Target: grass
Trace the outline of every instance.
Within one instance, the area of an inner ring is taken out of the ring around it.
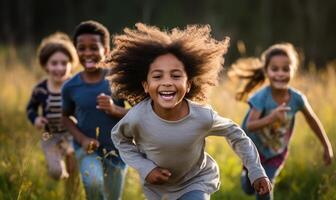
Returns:
[[[43,72],[37,67],[32,59],[24,65],[19,58],[15,49],[7,48],[0,48],[0,107],[0,199],[12,200],[25,199],[46,199],[51,200],[64,198],[64,182],[57,182],[48,177],[44,157],[39,144],[40,135],[28,122],[25,115],[25,107],[34,84],[43,77]],[[275,199],[312,200],[320,199],[325,200],[336,199],[336,166],[334,162],[331,166],[324,166],[322,158],[322,146],[305,122],[301,114],[298,114],[294,135],[290,147],[289,157],[277,181],[275,189]],[[319,72],[313,70],[303,73],[298,73],[294,80],[292,85],[302,91],[308,98],[312,106],[325,127],[334,149],[336,149],[336,126],[334,114],[336,110],[336,87],[336,66],[328,66],[325,71]],[[229,147],[224,138],[210,137],[207,141],[207,150],[216,160],[220,166],[221,178],[221,186],[219,191],[212,195],[212,199],[255,199],[245,195],[241,190],[239,181],[241,169],[241,162]],[[248,106],[233,99],[235,89],[234,84],[224,79],[212,92],[210,100],[211,105],[222,115],[240,124]],[[127,176],[123,199],[128,200],[144,199],[138,174],[133,169],[129,169]],[[78,198],[84,199],[82,186]]]

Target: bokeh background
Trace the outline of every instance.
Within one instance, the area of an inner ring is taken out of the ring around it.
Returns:
[[[336,87],[336,1],[332,0],[284,0],[280,1],[264,0],[237,0],[233,1],[215,0],[109,0],[0,0],[0,159],[0,199],[64,199],[64,182],[55,182],[47,176],[44,158],[39,143],[41,136],[28,122],[25,116],[25,109],[32,87],[46,75],[38,66],[36,60],[36,47],[42,38],[56,31],[62,31],[71,35],[75,26],[82,21],[92,19],[105,24],[112,34],[120,33],[124,27],[133,27],[136,22],[142,22],[163,28],[184,27],[188,24],[210,24],[215,38],[220,39],[228,35],[231,39],[231,44],[219,85],[213,89],[209,102],[220,114],[241,123],[248,105],[234,100],[234,94],[238,85],[226,77],[226,73],[231,63],[242,57],[257,56],[270,45],[279,42],[292,42],[300,53],[301,66],[292,84],[306,95],[323,124],[331,141],[333,148],[336,149],[336,125],[335,121],[336,105],[335,101]],[[322,158],[322,146],[299,113],[291,146],[289,158],[277,181],[275,189],[275,199],[323,199],[327,200],[336,199],[336,165],[324,166]],[[213,195],[211,199],[255,199],[244,195],[240,187],[240,179],[241,163],[226,143],[225,139],[213,137],[207,140],[207,150],[217,161],[220,167],[222,184],[220,190]],[[144,199],[138,175],[133,169],[129,169],[123,199],[130,200]],[[81,186],[76,195],[78,199],[85,199]]]

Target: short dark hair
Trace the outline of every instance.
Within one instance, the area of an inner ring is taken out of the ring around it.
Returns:
[[[150,65],[158,56],[170,53],[180,60],[184,65],[188,78],[191,82],[190,92],[186,94],[186,98],[200,102],[204,102],[208,96],[206,94],[209,87],[217,83],[218,74],[221,69],[224,62],[224,55],[227,51],[229,39],[225,38],[221,41],[217,41],[210,36],[211,29],[209,25],[192,25],[183,30],[176,28],[169,31],[164,31],[154,26],[149,26],[144,24],[138,23],[133,30],[126,28],[124,30],[124,34],[116,35],[113,40],[114,48],[110,56],[107,60],[108,66],[112,66],[112,77],[111,82],[114,92],[120,98],[125,99],[133,105],[149,96],[145,92],[142,86],[142,82],[146,81],[148,72]]]
[[[110,48],[110,34],[108,30],[105,26],[98,22],[93,20],[87,20],[89,21],[84,21],[77,25],[74,32],[73,39],[74,45],[76,46],[78,36],[82,35],[83,34],[92,34],[99,35],[101,39],[101,41],[105,49],[109,52]]]

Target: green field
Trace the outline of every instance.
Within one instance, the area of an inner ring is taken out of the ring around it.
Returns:
[[[40,134],[26,121],[25,108],[33,85],[42,78],[43,72],[36,65],[34,59],[25,59],[25,64],[17,57],[16,49],[0,49],[0,159],[0,199],[40,199],[56,200],[64,198],[64,182],[57,182],[48,177],[42,152],[39,144]],[[327,200],[336,199],[336,164],[334,163],[330,166],[324,166],[322,156],[322,146],[305,122],[302,115],[298,113],[298,118],[296,122],[295,131],[290,147],[290,154],[285,166],[277,180],[275,188],[275,199],[310,200]],[[292,85],[302,91],[308,98],[311,104],[324,126],[335,151],[336,148],[336,125],[335,121],[336,105],[336,65],[329,65],[323,72],[312,69],[307,72],[297,74]],[[224,138],[212,137],[207,139],[207,150],[217,161],[220,167],[221,175],[221,189],[210,198],[219,200],[226,199],[255,199],[244,195],[240,187],[240,180],[241,162],[228,146]],[[234,94],[235,86],[224,78],[219,86],[213,89],[210,99],[210,103],[221,115],[240,123],[247,109],[247,105],[234,100]],[[140,184],[139,177],[133,169],[129,169],[124,192],[123,199],[128,200],[144,199]],[[78,194],[79,199],[83,199],[83,188]]]

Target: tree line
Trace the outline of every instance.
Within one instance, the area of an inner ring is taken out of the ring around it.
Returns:
[[[262,0],[237,0],[233,1],[213,0],[97,0],[59,0],[55,1],[49,0],[0,0],[0,42],[1,46],[10,45],[35,45],[45,36],[57,30],[65,32],[71,35],[74,28],[80,21],[91,19],[97,20],[107,26],[112,34],[121,32],[124,27],[131,27],[137,22],[142,22],[164,28],[183,27],[189,24],[210,24],[215,37],[220,38],[226,36],[231,37],[231,45],[227,60],[233,60],[241,56],[252,56],[257,55],[271,44],[284,41],[293,43],[303,55],[306,63],[313,62],[319,67],[331,61],[336,59],[336,28],[334,24],[336,20],[336,1],[332,0],[319,1],[315,0],[284,0],[280,1]]]

